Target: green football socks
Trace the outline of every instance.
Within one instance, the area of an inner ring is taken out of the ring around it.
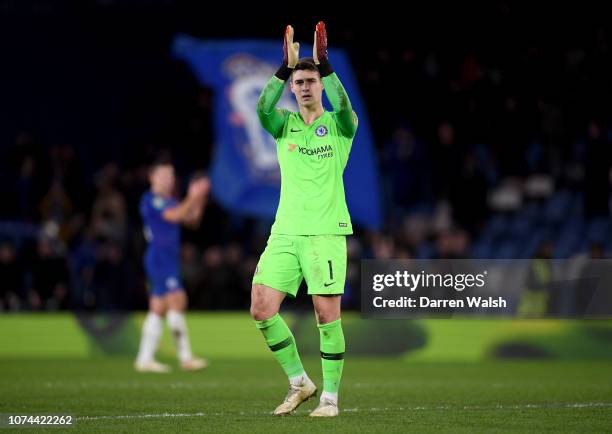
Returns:
[[[323,391],[334,394],[338,393],[344,363],[345,341],[340,319],[328,323],[318,325],[320,336],[320,345],[322,366],[323,378]]]
[[[268,345],[276,359],[280,364],[287,376],[290,378],[301,376],[305,372],[299,356],[294,337],[289,328],[278,312],[277,314],[268,319],[259,321],[255,321],[257,328],[261,330]]]

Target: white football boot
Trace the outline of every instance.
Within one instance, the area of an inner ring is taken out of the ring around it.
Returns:
[[[285,398],[283,403],[278,406],[274,411],[274,416],[279,416],[288,414],[292,412],[302,403],[314,396],[316,396],[317,389],[315,384],[307,377],[303,384],[299,386],[290,385],[289,390]]]
[[[138,362],[138,361],[134,363],[134,367],[137,372],[141,372],[164,373],[169,373],[171,370],[170,366],[166,365],[154,360],[147,362]]]
[[[310,417],[333,417],[338,416],[339,412],[338,408],[337,403],[323,398],[320,402],[318,407],[310,413]]]
[[[203,358],[194,357],[190,359],[183,362],[181,362],[181,367],[183,370],[190,371],[195,371],[203,369],[207,367],[208,367],[209,363],[207,359]]]

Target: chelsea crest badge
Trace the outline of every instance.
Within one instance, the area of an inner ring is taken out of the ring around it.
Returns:
[[[322,137],[326,135],[327,135],[328,131],[327,127],[322,125],[318,127],[317,127],[315,131],[315,133],[318,137]]]

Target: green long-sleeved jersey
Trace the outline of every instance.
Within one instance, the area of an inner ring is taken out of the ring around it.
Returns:
[[[275,107],[283,93],[285,82],[275,76],[271,78],[263,90],[257,105],[257,112],[262,125],[276,140],[281,177],[281,191],[279,204],[271,233],[291,235],[313,235],[352,234],[352,226],[345,198],[343,176],[357,126],[357,117],[353,111],[348,96],[337,75],[334,73],[321,79],[334,112],[325,112],[310,125],[305,124],[300,114]]]

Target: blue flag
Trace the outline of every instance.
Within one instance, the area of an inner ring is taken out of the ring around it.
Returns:
[[[258,217],[273,218],[277,209],[280,193],[280,173],[276,153],[276,142],[260,125],[256,112],[257,100],[264,86],[277,69],[282,59],[282,43],[252,40],[214,41],[205,41],[183,35],[175,37],[172,49],[174,55],[188,63],[200,84],[211,87],[215,90],[214,114],[215,142],[212,164],[210,171],[213,195],[220,204],[234,212]],[[329,49],[329,54],[334,68],[347,91],[354,109],[359,118],[359,126],[344,176],[347,204],[353,223],[369,228],[379,228],[382,220],[380,205],[376,154],[368,118],[347,57],[342,50]],[[287,88],[278,105],[293,111],[299,111],[294,98]],[[303,45],[302,52],[311,52],[312,48]],[[329,111],[330,104],[325,98],[324,104]]]

